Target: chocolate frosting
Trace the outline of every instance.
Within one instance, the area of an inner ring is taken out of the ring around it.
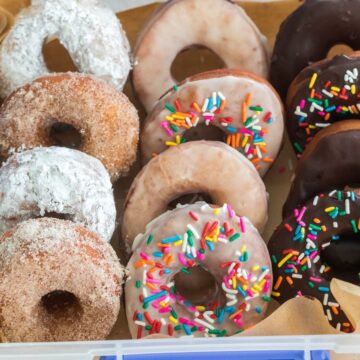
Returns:
[[[296,171],[295,178],[292,184],[289,195],[283,208],[283,216],[287,216],[292,213],[293,209],[319,194],[336,188],[343,189],[348,185],[360,184],[360,164],[359,160],[360,152],[360,129],[349,130],[337,132],[322,137],[318,140],[314,139],[314,145],[306,151],[303,157],[298,164]]]
[[[300,71],[307,66],[315,62],[326,58],[328,52],[334,45],[341,44],[345,44],[354,49],[360,49],[360,28],[358,25],[360,22],[360,0],[307,0],[284,21],[277,36],[271,63],[270,78],[271,82],[284,100],[285,99],[287,90],[291,82]]]
[[[310,142],[316,133],[335,122],[341,120],[360,117],[358,104],[360,103],[359,94],[358,90],[360,85],[359,75],[360,65],[360,57],[358,52],[350,56],[335,56],[332,60],[325,60],[315,64],[303,70],[296,78],[293,82],[289,90],[287,102],[287,106],[286,123],[288,134],[296,152],[301,153]],[[313,75],[317,73],[313,88],[309,87]],[[305,114],[300,115],[300,112]]]
[[[338,278],[355,284],[360,285],[359,273],[360,269],[360,233],[358,222],[360,215],[360,198],[353,192],[332,191],[332,193],[308,201],[296,214],[292,213],[287,217],[274,233],[268,244],[270,254],[273,260],[274,284],[273,297],[282,302],[299,295],[315,297],[323,304],[324,311],[333,326],[338,326],[343,331],[352,331],[351,326],[346,326],[349,321],[339,306],[335,309],[331,306],[337,301],[331,293],[330,284],[332,278]]]

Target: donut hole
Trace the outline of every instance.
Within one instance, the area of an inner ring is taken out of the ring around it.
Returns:
[[[337,44],[332,47],[329,50],[327,54],[327,58],[330,59],[331,59],[338,55],[349,55],[355,51],[349,46],[345,44]]]
[[[176,293],[181,295],[193,305],[202,305],[217,302],[222,295],[215,277],[208,271],[201,266],[193,266],[195,267],[185,269],[185,272],[181,271],[174,276],[174,280]],[[225,298],[220,300],[221,304],[225,304]]]
[[[43,42],[42,52],[44,61],[49,72],[66,72],[70,71],[74,72],[78,72],[78,70],[66,48],[65,48],[55,36],[50,36]]]
[[[54,212],[49,212],[45,211],[44,214],[36,217],[34,218],[42,218],[44,217],[49,218],[53,218],[63,220],[71,220],[73,219],[73,215],[60,213]]]
[[[168,210],[172,210],[176,208],[178,204],[185,205],[189,204],[193,204],[199,201],[203,201],[210,204],[213,203],[213,202],[210,195],[206,193],[198,192],[194,192],[196,193],[192,193],[184,194],[176,198],[170,202],[169,203],[167,208]]]
[[[332,240],[329,246],[325,247],[321,252],[321,258],[324,264],[328,265],[331,269],[331,276],[324,272],[323,276],[329,279],[333,276],[338,279],[357,284],[359,282],[360,264],[360,233],[347,232],[338,235],[340,239],[336,240]]]
[[[171,74],[174,79],[179,82],[190,76],[206,71],[218,69],[225,68],[226,66],[224,62],[215,52],[208,48],[204,46],[198,45],[194,45],[185,48],[180,52],[178,53],[171,66]]]
[[[69,124],[55,121],[51,126],[49,133],[50,138],[54,145],[62,147],[68,147],[66,148],[77,149],[81,147],[82,141],[82,136],[80,132],[73,126]]]
[[[202,123],[185,131],[182,137],[186,142],[193,141],[203,140],[214,141],[218,141],[225,142],[226,140],[226,136],[225,132],[220,129],[219,127],[210,125],[207,126],[206,124]]]
[[[83,313],[83,309],[78,298],[73,293],[63,290],[55,290],[46,294],[41,298],[40,303],[40,307],[43,313],[48,320],[62,321],[63,320],[75,321],[80,319]]]

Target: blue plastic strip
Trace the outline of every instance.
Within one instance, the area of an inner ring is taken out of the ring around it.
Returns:
[[[121,358],[124,360],[166,360],[170,359],[175,360],[218,360],[226,355],[226,360],[304,360],[304,351],[243,351],[241,352],[201,352],[183,353],[161,354],[149,354],[129,355],[125,355]],[[330,355],[328,351],[311,351],[311,360],[330,360]],[[100,360],[117,360],[116,356],[107,356],[105,357],[101,357]]]

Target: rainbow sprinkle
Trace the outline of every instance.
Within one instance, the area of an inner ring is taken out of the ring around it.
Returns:
[[[298,154],[303,153],[304,149],[308,143],[310,143],[316,133],[322,129],[328,126],[333,122],[339,120],[355,115],[359,118],[360,110],[360,93],[355,83],[358,79],[359,73],[357,68],[346,70],[343,77],[344,82],[340,84],[336,84],[328,80],[320,81],[317,73],[315,72],[310,79],[307,89],[307,94],[302,98],[297,100],[293,108],[293,113],[297,120],[297,124],[302,134],[297,140],[293,142],[293,146]]]
[[[186,141],[182,135],[185,131],[204,123],[207,126],[218,126],[226,133],[226,143],[230,146],[236,149],[250,160],[255,166],[259,170],[264,163],[272,163],[273,159],[267,156],[267,144],[264,138],[268,128],[264,125],[270,125],[273,120],[271,112],[265,110],[262,106],[256,105],[251,105],[252,94],[249,93],[242,102],[241,111],[241,119],[242,126],[238,127],[234,126],[234,117],[226,117],[221,115],[226,108],[226,97],[221,91],[214,91],[212,95],[201,102],[194,100],[191,105],[190,109],[183,109],[179,98],[175,99],[173,104],[166,103],[165,108],[169,113],[165,115],[164,120],[159,124],[170,139],[164,143],[169,147],[178,145]]]
[[[359,232],[360,226],[359,219],[354,217],[351,210],[355,202],[359,200],[352,191],[344,192],[335,190],[326,195],[322,194],[316,197],[307,205],[295,210],[293,216],[280,226],[269,243],[269,248],[271,255],[275,280],[272,296],[280,301],[287,301],[288,295],[296,297],[306,295],[314,296],[322,302],[325,314],[330,323],[336,328],[345,332],[349,332],[353,330],[351,325],[330,291],[330,282],[334,274],[332,268],[322,260],[321,253],[326,247],[330,246],[332,241],[339,241],[341,237],[339,230],[339,223],[343,231],[351,231],[355,234]],[[279,249],[278,242],[281,238],[284,243],[293,240],[290,248]],[[355,274],[354,278],[360,279],[360,274]],[[309,206],[313,206],[310,211]]]
[[[133,286],[138,295],[142,308],[138,309],[131,316],[137,328],[137,338],[151,334],[162,333],[172,336],[210,336],[220,337],[243,331],[252,326],[263,317],[267,304],[270,300],[272,278],[269,266],[251,261],[253,255],[250,250],[252,246],[247,245],[244,239],[248,220],[236,216],[229,204],[219,208],[212,208],[205,203],[198,203],[189,206],[188,216],[188,222],[182,234],[175,234],[162,239],[158,239],[155,232],[147,237],[152,239],[151,246],[147,240],[144,246],[135,253],[130,263],[131,279],[126,286]],[[219,270],[222,275],[221,287],[225,301],[219,299],[205,304],[197,305],[192,304],[177,292],[173,279],[178,271],[188,274],[191,268],[197,266],[205,267],[207,256],[215,251],[222,252],[221,247],[230,247],[233,254],[219,264]],[[235,329],[229,333],[228,328]]]

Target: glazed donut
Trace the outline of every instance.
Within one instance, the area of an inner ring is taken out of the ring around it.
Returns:
[[[340,44],[345,44],[354,49],[360,49],[360,29],[356,26],[360,21],[360,0],[307,0],[298,8],[285,20],[281,26],[275,42],[271,63],[270,72],[270,81],[284,100],[291,82],[299,73],[303,69],[313,63],[326,58],[329,51],[333,46]],[[328,27],[331,23],[331,29]]]
[[[49,72],[44,61],[42,53],[43,42],[52,36],[56,36],[69,52],[79,71],[95,75],[102,78],[122,90],[131,67],[129,58],[130,48],[127,38],[118,20],[111,10],[102,5],[96,0],[79,0],[75,1],[61,0],[35,0],[30,7],[23,9],[17,17],[15,26],[11,30],[1,46],[0,51],[0,97],[4,98],[18,87],[32,80]]]
[[[109,172],[114,182],[119,176],[127,174],[131,164],[135,161],[138,141],[139,123],[137,111],[124,94],[100,80],[88,75],[72,73],[55,74],[42,77],[18,89],[7,98],[0,109],[0,155],[7,156],[10,148],[18,148],[24,145],[28,148],[39,146],[46,146],[57,145],[51,137],[52,126],[59,123],[73,126],[79,132],[82,141],[79,150],[98,158],[102,162]]]
[[[142,160],[147,163],[154,154],[162,152],[168,147],[186,141],[186,130],[198,131],[197,136],[202,138],[201,126],[212,125],[207,129],[209,138],[214,127],[221,130],[225,142],[239,151],[254,163],[260,174],[264,175],[278,154],[282,142],[284,125],[282,104],[278,96],[269,83],[255,75],[236,70],[223,69],[211,71],[190,77],[161,98],[147,118],[141,137]]]
[[[296,152],[300,155],[306,147],[311,141],[316,133],[335,122],[340,120],[349,119],[360,117],[360,93],[358,89],[360,86],[359,71],[360,67],[360,53],[356,53],[350,56],[337,56],[331,60],[325,60],[310,66],[302,71],[294,80],[289,90],[287,101],[287,128],[290,139]]]
[[[349,185],[357,186],[360,182],[360,165],[358,160],[360,156],[360,151],[359,147],[360,139],[360,122],[357,120],[346,120],[335,124],[319,132],[311,143],[307,148],[300,160],[296,169],[295,177],[283,209],[284,216],[291,214],[294,208],[299,206],[308,200],[323,192],[329,191],[336,188],[343,189]]]
[[[231,205],[236,213],[242,216],[247,216],[257,229],[262,229],[267,221],[267,212],[268,206],[265,186],[252,163],[237,151],[229,146],[220,142],[204,141],[195,141],[176,146],[171,148],[152,159],[137,176],[131,186],[124,205],[124,212],[122,224],[122,239],[131,246],[135,237],[140,233],[144,232],[146,224],[167,210],[168,204],[182,195],[198,193],[207,193],[214,204],[222,204],[227,203]]]
[[[358,221],[360,217],[360,198],[356,196],[354,192],[345,192],[334,190],[330,193],[318,195],[297,209],[285,219],[270,239],[268,246],[273,261],[274,285],[272,296],[281,302],[297,296],[311,296],[317,298],[323,305],[325,314],[332,325],[339,330],[348,332],[352,331],[352,327],[343,311],[339,306],[331,291],[330,284],[332,278],[338,278],[359,285],[360,253],[359,233],[360,225]],[[345,254],[346,258],[340,256]]]
[[[121,286],[124,272],[112,247],[88,230],[69,221],[47,218],[29,220],[20,224],[0,237],[0,312],[1,316],[0,333],[3,342],[37,342],[95,340],[103,339],[108,335],[116,320],[120,309]]]
[[[160,333],[178,337],[183,335],[200,337],[205,336],[228,336],[243,331],[261,321],[264,316],[270,297],[272,282],[271,263],[265,242],[247,218],[237,216],[230,206],[212,207],[203,202],[179,207],[158,217],[146,228],[146,232],[138,238],[139,245],[132,256],[128,265],[130,276],[125,287],[127,317],[132,338],[139,338],[149,334]],[[175,275],[181,272],[186,274],[195,266],[201,266],[212,274],[217,284],[217,292],[210,301],[198,306],[193,305],[178,292],[174,280]]]
[[[142,29],[137,39],[134,49],[134,66],[132,79],[135,90],[142,103],[147,111],[151,110],[156,100],[176,82],[171,75],[171,65],[178,53],[187,49],[194,45],[207,47],[221,57],[226,67],[251,71],[263,77],[268,77],[269,57],[267,41],[241,7],[227,0],[207,0],[206,6],[202,0],[170,0],[161,6],[153,15]]]
[[[96,233],[105,240],[110,241],[115,228],[116,216],[116,211],[112,187],[108,173],[98,160],[78,151],[71,149],[56,147],[38,148],[13,155],[0,169],[0,234],[10,229],[20,222],[28,219],[46,215],[48,213],[62,214],[65,218],[81,225]]]

